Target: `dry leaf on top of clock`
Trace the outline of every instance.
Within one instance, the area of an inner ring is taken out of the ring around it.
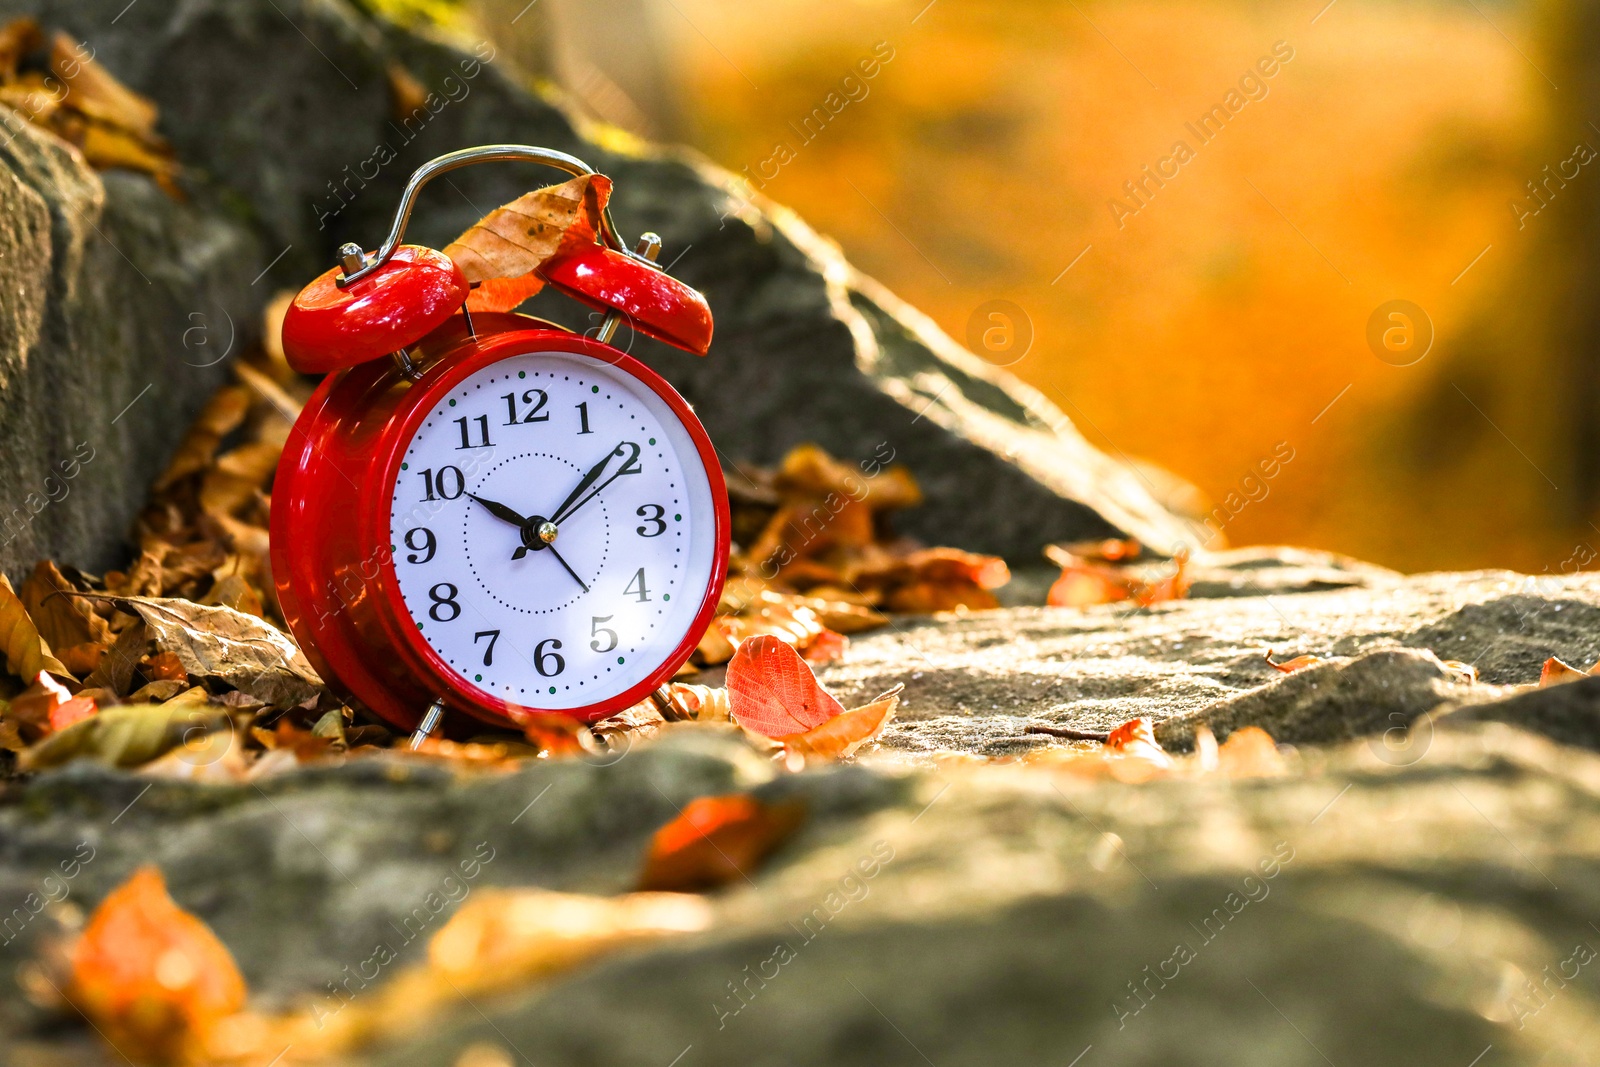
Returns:
[[[444,249],[470,283],[478,283],[467,300],[471,311],[509,311],[542,288],[543,282],[532,273],[559,253],[594,243],[611,189],[610,179],[600,174],[578,176],[560,185],[535,190],[487,214]]]

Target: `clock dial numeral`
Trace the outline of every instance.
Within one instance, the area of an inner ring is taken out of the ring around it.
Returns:
[[[457,450],[493,447],[489,437],[488,415],[481,415],[470,419],[470,423],[475,423],[478,430],[477,436],[482,439],[475,442],[471,440],[474,435],[469,432],[469,418],[465,416],[452,421],[459,427],[461,443]]]
[[[631,453],[622,466],[616,472],[617,476],[639,474],[644,471],[638,461],[641,453],[641,448],[637,443],[624,441],[619,444],[619,451],[623,448],[630,449]]]
[[[633,596],[640,602],[648,602],[650,598],[646,582],[644,568],[640,567],[623,591],[625,595]]]
[[[581,427],[578,434],[588,434],[594,432],[590,429],[589,422],[589,416],[587,402],[581,402],[575,406],[579,413]]]
[[[506,394],[501,397],[508,404],[508,420],[504,425],[513,426],[519,423],[537,423],[550,421],[550,413],[539,414],[548,403],[548,393],[542,389],[530,389],[523,392],[521,399],[522,405],[532,405],[519,421],[517,398],[515,392]],[[533,399],[537,395],[537,402]]]
[[[565,661],[558,651],[563,645],[559,639],[551,638],[539,642],[534,648],[534,665],[539,674],[546,677],[553,677],[562,673],[565,668]],[[551,650],[546,652],[547,647]]]
[[[493,666],[493,654],[495,645],[501,633],[499,629],[475,632],[473,642],[476,646],[484,637],[489,639],[482,661],[483,667]]]
[[[432,603],[428,610],[429,617],[438,622],[450,622],[460,616],[461,609],[455,598],[458,596],[458,589],[453,583],[442,582],[430,587],[429,594]],[[448,608],[448,614],[442,613]]]
[[[645,520],[646,525],[636,526],[636,533],[642,537],[651,538],[659,536],[666,531],[667,524],[664,518],[665,510],[661,505],[653,504],[647,504],[639,507],[636,511],[636,515]],[[653,530],[647,527],[653,523]]]
[[[600,624],[611,620],[614,616],[592,617],[591,630],[592,639],[590,645],[592,651],[603,654],[615,650],[619,642],[618,634],[613,630]],[[599,639],[601,635],[605,635],[606,642],[603,648]]]
[[[461,470],[454,466],[444,466],[438,469],[437,477],[432,467],[419,472],[425,483],[425,501],[435,501],[439,499],[452,500],[458,499],[465,492],[465,479]]]
[[[404,539],[406,546],[413,551],[405,557],[410,564],[426,564],[434,558],[437,548],[437,542],[433,533],[428,528],[414,528],[407,532]],[[422,544],[417,542],[420,534]],[[425,553],[419,557],[418,553]]]

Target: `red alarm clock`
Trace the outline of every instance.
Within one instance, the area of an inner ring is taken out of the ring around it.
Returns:
[[[526,315],[467,311],[468,282],[441,251],[400,243],[418,191],[432,178],[457,167],[492,160],[530,160],[578,175],[594,172],[574,156],[533,147],[504,145],[458,151],[431,161],[411,175],[386,240],[374,255],[349,244],[340,249],[341,265],[313,281],[295,299],[283,322],[284,353],[298,371],[327,374],[292,429],[275,480],[271,521],[271,564],[284,617],[310,660],[336,692],[420,740],[440,726],[455,737],[469,735],[474,719],[508,727],[539,711],[594,722],[652,696],[688,658],[713,615],[726,576],[730,523],[725,485],[715,449],[686,401],[660,376],[609,343],[619,323],[701,356],[709,349],[713,323],[704,297],[654,265],[660,239],[647,233],[635,252],[623,246],[606,211],[595,243],[542,265],[539,276],[559,290],[608,314],[592,338]]]

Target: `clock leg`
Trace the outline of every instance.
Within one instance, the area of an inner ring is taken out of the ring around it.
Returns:
[[[687,718],[678,708],[673,701],[669,686],[663,685],[652,692],[649,698],[663,718],[668,721],[681,721]]]
[[[428,708],[416,730],[412,735],[409,746],[413,750],[418,749],[426,739],[436,731],[442,719],[444,711],[444,705],[442,700],[436,699]]]

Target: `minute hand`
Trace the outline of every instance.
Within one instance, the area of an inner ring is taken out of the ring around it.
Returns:
[[[603,472],[610,460],[622,451],[623,446],[621,442],[609,452],[588,470],[580,481],[567,497],[550,516],[550,522],[558,522],[578,499],[590,488]]]
[[[641,448],[633,442],[622,442],[587,473],[581,482],[551,517],[550,522],[560,523],[597,495],[619,476],[641,473],[642,469],[638,463]],[[612,459],[622,455],[627,455],[621,465],[596,487],[594,483]]]

